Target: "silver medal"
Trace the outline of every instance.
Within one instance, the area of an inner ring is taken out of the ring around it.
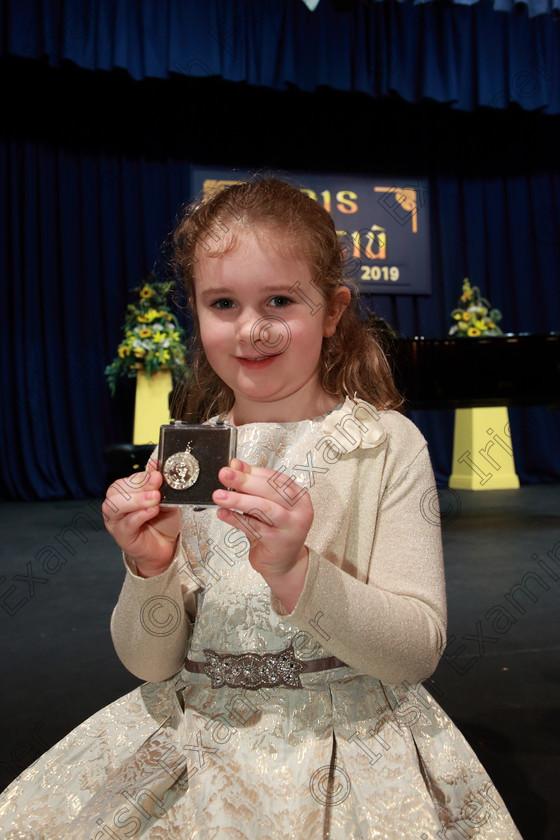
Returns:
[[[191,454],[190,449],[191,444],[189,444],[184,452],[179,452],[169,457],[164,464],[163,474],[170,487],[177,490],[183,490],[189,488],[194,485],[198,478],[200,473],[200,465],[196,458]]]

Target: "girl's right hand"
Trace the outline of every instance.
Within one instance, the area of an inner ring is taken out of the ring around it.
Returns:
[[[138,574],[142,577],[150,577],[160,574],[166,570],[172,561],[181,528],[181,517],[178,508],[160,508],[160,491],[163,476],[156,470],[151,470],[148,464],[148,470],[114,482],[108,489],[102,507],[106,528],[126,554],[135,562]]]

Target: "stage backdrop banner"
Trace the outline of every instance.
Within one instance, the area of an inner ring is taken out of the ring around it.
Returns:
[[[287,176],[283,173],[284,177],[326,208],[333,217],[339,235],[345,246],[346,256],[346,275],[353,278],[364,293],[424,295],[431,293],[429,209],[429,191],[427,178],[404,179],[361,177],[350,174],[291,174]],[[192,188],[194,196],[202,193],[206,196],[229,185],[249,180],[255,177],[247,171],[222,169],[211,167],[193,167]]]

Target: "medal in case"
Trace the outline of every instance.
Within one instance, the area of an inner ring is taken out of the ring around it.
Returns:
[[[212,497],[213,491],[222,487],[217,477],[220,469],[227,466],[236,453],[236,429],[222,421],[214,425],[188,424],[178,421],[173,421],[168,425],[160,426],[160,440],[158,454],[163,480],[161,491],[162,498],[161,506],[191,505],[197,507],[215,506]]]

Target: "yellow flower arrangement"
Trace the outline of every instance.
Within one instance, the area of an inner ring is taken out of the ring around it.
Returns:
[[[503,334],[497,323],[502,317],[501,311],[491,307],[488,300],[481,297],[479,288],[471,285],[469,279],[465,278],[463,282],[463,292],[459,299],[457,307],[451,313],[451,318],[456,322],[449,328],[449,335],[460,337],[479,337],[495,336]]]
[[[144,369],[148,377],[154,372],[165,368],[174,371],[184,370],[185,360],[185,332],[170,309],[169,296],[173,284],[153,281],[151,275],[141,286],[133,290],[136,298],[134,302],[128,305],[123,329],[124,335],[117,349],[117,356],[105,371],[111,394],[115,395],[116,381],[120,376],[136,377],[138,369]]]

